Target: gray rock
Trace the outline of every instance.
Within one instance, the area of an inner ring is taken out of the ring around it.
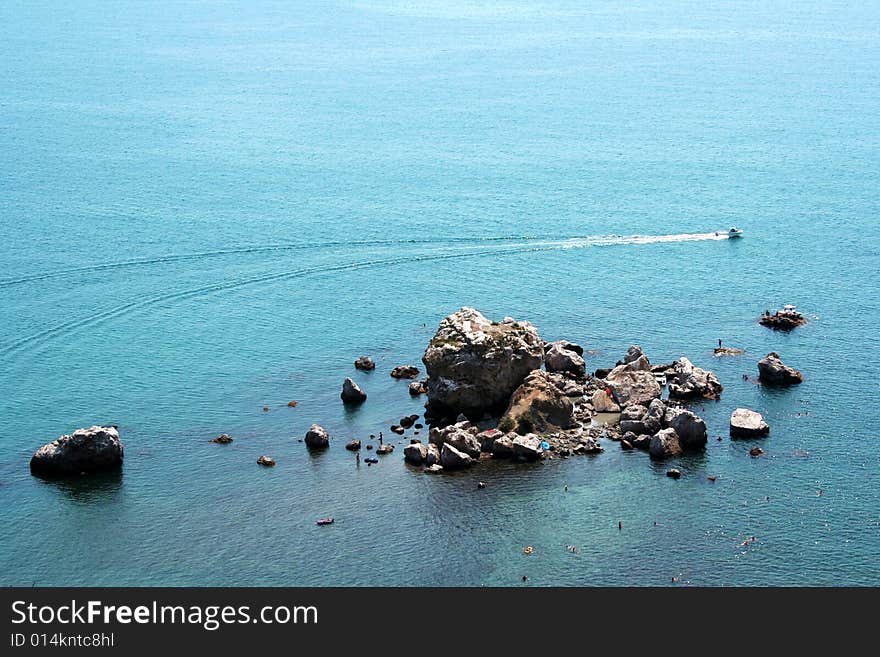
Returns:
[[[427,392],[427,386],[425,381],[414,381],[409,384],[408,389],[410,395],[415,397]]]
[[[541,447],[541,439],[532,433],[524,436],[517,436],[512,442],[513,456],[519,460],[533,461],[543,458],[543,450]]]
[[[513,447],[513,438],[507,435],[505,435],[495,439],[491,451],[494,458],[512,458],[514,454]]]
[[[425,459],[425,463],[429,466],[440,463],[440,451],[437,445],[433,444],[429,444],[427,447],[427,453]]]
[[[625,433],[630,432],[635,434],[648,433],[654,433],[646,429],[643,420],[646,415],[648,409],[644,406],[636,404],[625,407],[620,415],[619,426],[621,431]]]
[[[454,416],[459,411],[479,417],[484,411],[496,410],[506,404],[513,392],[531,371],[538,369],[543,362],[543,343],[536,329],[527,322],[518,322],[508,317],[500,323],[490,321],[477,310],[465,307],[442,320],[423,357],[428,375],[428,406],[431,416]]]
[[[45,475],[68,475],[116,470],[122,468],[124,452],[117,429],[111,426],[94,426],[78,429],[69,435],[63,435],[54,441],[43,446],[34,453],[30,461],[31,473]]]
[[[777,386],[786,386],[799,384],[803,381],[803,377],[802,373],[795,369],[784,364],[779,355],[775,352],[770,352],[762,360],[758,362],[759,380],[765,384]]]
[[[604,389],[600,389],[595,391],[591,398],[591,401],[594,411],[599,412],[608,412],[613,413],[620,412],[620,408],[611,395],[608,395]]]
[[[276,464],[275,460],[271,457],[266,455],[261,455],[257,460],[257,464],[266,467],[274,467]]]
[[[474,458],[479,458],[481,450],[481,444],[477,436],[477,428],[472,426],[469,422],[465,421],[441,428],[434,428],[429,431],[429,442],[435,444],[440,447],[445,444],[449,444],[457,450],[465,453]]]
[[[707,428],[705,422],[698,416],[690,410],[680,409],[671,419],[669,427],[673,429],[677,435],[680,446],[684,450],[693,451],[701,449],[707,444]]]
[[[329,447],[329,443],[330,437],[327,431],[319,425],[313,424],[305,435],[305,444],[310,449],[323,449]]]
[[[636,404],[646,406],[654,399],[659,398],[661,394],[661,388],[651,370],[649,360],[643,355],[630,362],[615,367],[605,378],[605,384],[612,392],[615,402],[622,408]]]
[[[703,398],[710,399],[716,399],[720,398],[723,388],[714,373],[694,366],[687,358],[682,357],[675,363],[671,372],[667,371],[667,381],[670,398],[683,399]]]
[[[642,434],[637,436],[633,441],[632,439],[632,445],[637,449],[648,450],[653,436],[646,434]]]
[[[367,356],[360,356],[354,363],[355,368],[359,370],[368,371],[375,369],[375,363],[371,357]]]
[[[476,435],[476,438],[480,445],[481,450],[484,452],[491,452],[494,444],[495,440],[503,436],[503,432],[497,429],[488,429],[488,430],[481,432]]]
[[[423,472],[427,474],[439,474],[443,472],[443,467],[437,463],[434,463],[424,468]]]
[[[738,438],[746,438],[766,436],[769,432],[770,428],[761,414],[744,408],[739,408],[733,411],[730,420],[730,436]]]
[[[649,450],[650,458],[658,460],[682,454],[682,449],[679,442],[678,436],[673,428],[667,428],[661,430],[654,435],[650,441]]]
[[[419,374],[419,370],[417,367],[410,365],[403,365],[401,366],[397,366],[393,368],[390,374],[393,378],[402,379],[415,379]]]
[[[421,443],[413,443],[404,447],[404,458],[406,462],[416,465],[421,465],[427,460],[428,452],[428,447]]]
[[[340,396],[343,402],[347,404],[359,404],[364,402],[367,398],[366,393],[350,378],[345,378]]]
[[[644,356],[643,350],[640,345],[631,345],[628,349],[624,357],[623,362],[627,364],[631,363],[639,359]]]
[[[569,343],[562,341],[549,343],[549,347],[545,346],[544,364],[547,372],[566,372],[579,377],[585,376],[586,371],[585,362],[582,356],[576,352],[568,348]]]
[[[469,455],[458,450],[448,443],[444,443],[440,451],[440,463],[444,469],[458,469],[468,467],[473,464],[473,458]]]
[[[350,441],[345,445],[345,449],[351,451],[359,451],[361,448],[361,441],[356,439]]]

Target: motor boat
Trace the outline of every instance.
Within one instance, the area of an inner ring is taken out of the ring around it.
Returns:
[[[731,227],[726,233],[723,231],[716,231],[714,236],[719,236],[726,235],[729,239],[742,237],[743,233],[742,229]]]

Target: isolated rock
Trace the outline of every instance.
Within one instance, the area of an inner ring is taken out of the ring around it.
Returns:
[[[743,408],[739,408],[733,411],[730,420],[730,437],[743,438],[760,437],[768,434],[770,430],[769,426],[764,420],[763,416],[759,413]]]
[[[361,448],[361,441],[356,439],[350,441],[345,445],[345,449],[351,451],[359,451]]]
[[[712,399],[720,398],[723,388],[714,373],[694,366],[687,358],[681,357],[674,365],[672,371],[667,373],[669,394],[670,398],[685,399],[701,398]]]
[[[30,461],[31,473],[46,475],[68,475],[115,470],[122,467],[124,452],[117,429],[111,426],[93,426],[78,429],[69,435],[63,435],[54,441],[43,446],[36,451]]]
[[[417,367],[410,365],[404,365],[402,366],[398,366],[393,369],[390,374],[393,378],[402,379],[415,379],[419,374],[419,370]]]
[[[276,464],[275,460],[271,457],[266,455],[261,455],[257,460],[257,464],[266,467],[274,467]]]
[[[440,450],[440,463],[444,469],[458,469],[468,467],[473,464],[473,458],[467,454],[457,449],[448,443],[444,443]]]
[[[406,429],[411,428],[419,417],[416,413],[412,415],[406,416],[400,419],[399,424],[402,427]]]
[[[324,428],[317,424],[313,424],[305,435],[305,444],[310,449],[323,449],[329,447],[329,434]]]
[[[539,368],[543,361],[543,343],[536,328],[527,322],[518,322],[509,317],[501,322],[492,322],[475,309],[465,307],[442,320],[423,357],[428,376],[428,412],[435,417],[454,417],[457,413],[479,416],[485,411],[497,411],[504,407],[512,394],[530,372]]]
[[[367,398],[366,393],[350,378],[345,378],[340,396],[343,402],[347,404],[359,404],[364,402]]]
[[[421,443],[411,443],[404,448],[404,457],[405,461],[414,465],[421,465],[427,460],[428,452],[428,447]]]
[[[541,447],[541,439],[537,436],[533,434],[526,434],[528,435],[515,437],[512,442],[512,448],[514,457],[521,460],[531,461],[540,460],[543,456],[543,450]]]
[[[670,428],[666,428],[661,430],[654,435],[650,441],[649,450],[650,458],[658,460],[673,456],[682,455],[682,449],[677,435],[674,429]]]
[[[750,456],[755,457],[762,455],[764,452],[763,448],[757,447],[753,447],[749,452]]]
[[[536,431],[542,432],[572,426],[574,406],[570,398],[556,386],[547,372],[535,369],[514,392],[504,415],[498,425],[504,430],[511,429],[520,434],[525,434]]]
[[[675,479],[679,479],[682,475],[681,471],[675,468],[670,468],[666,473],[667,477],[669,477]]]
[[[775,352],[770,352],[762,360],[758,362],[759,380],[763,383],[776,386],[786,386],[799,384],[803,381],[803,377],[802,373],[795,369],[784,364],[779,355]]]
[[[599,412],[604,412],[613,413],[620,412],[620,408],[618,404],[614,402],[613,396],[607,393],[605,389],[600,389],[595,391],[591,398],[591,401],[594,411]]]
[[[571,343],[563,341],[557,341],[545,346],[545,352],[544,359],[545,367],[548,372],[566,372],[579,377],[585,376],[586,370],[585,362],[582,356],[583,349],[580,354],[570,348]]]
[[[682,409],[678,409],[669,422],[669,427],[673,429],[677,435],[680,446],[683,450],[694,451],[701,449],[706,445],[708,439],[707,434],[707,428],[705,422],[698,416],[690,410]]]
[[[215,438],[211,440],[212,443],[223,444],[228,444],[233,442],[233,439],[229,435],[224,433]]]
[[[355,368],[359,370],[367,371],[374,370],[376,366],[372,358],[368,356],[360,356],[354,363]]]
[[[396,446],[392,443],[383,443],[376,449],[376,453],[380,455],[384,455],[392,453]]]

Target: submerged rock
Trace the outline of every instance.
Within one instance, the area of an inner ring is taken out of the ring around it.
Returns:
[[[540,368],[544,357],[543,343],[536,328],[527,322],[518,322],[510,318],[500,322],[492,322],[475,309],[465,307],[442,320],[422,359],[427,369],[428,409],[432,417],[453,417],[459,413],[480,417],[484,411],[497,411],[505,405],[514,391],[531,371]]]
[[[762,360],[758,362],[759,380],[763,383],[770,385],[781,386],[786,386],[799,384],[803,381],[803,377],[802,373],[795,369],[784,364],[779,355],[775,352],[770,352]]]
[[[124,452],[116,426],[96,426],[81,428],[68,435],[63,435],[54,441],[43,446],[36,451],[30,461],[31,472],[35,474],[52,475],[68,475],[115,470],[122,467]]]
[[[347,404],[359,404],[364,402],[367,398],[366,393],[350,378],[345,378],[340,396],[343,402]]]
[[[701,398],[710,399],[719,399],[723,390],[723,387],[714,373],[694,366],[689,359],[682,357],[675,363],[671,372],[667,372],[669,394],[670,398],[685,399]]]
[[[305,444],[310,449],[323,449],[329,447],[329,433],[324,428],[317,424],[312,424],[305,436]]]
[[[667,477],[669,477],[675,479],[679,479],[682,475],[681,471],[676,468],[670,468],[666,473]]]
[[[733,411],[730,420],[730,433],[731,437],[744,438],[765,436],[769,433],[770,428],[761,414],[744,408],[739,408]]]
[[[541,432],[572,426],[574,406],[571,400],[552,380],[548,373],[540,370],[534,370],[514,392],[510,399],[507,409],[498,426],[503,430],[513,430],[520,434],[525,434],[537,431]]]
[[[355,368],[359,370],[368,371],[374,370],[376,366],[372,358],[368,356],[360,356],[354,363]]]
[[[544,359],[545,367],[548,372],[566,372],[574,375],[578,377],[584,377],[586,372],[585,362],[582,355],[584,349],[580,348],[580,354],[570,347],[578,347],[578,345],[564,341],[557,341],[545,345],[545,352]]]
[[[419,368],[411,365],[404,365],[393,368],[390,374],[393,378],[402,379],[415,379],[419,374]]]

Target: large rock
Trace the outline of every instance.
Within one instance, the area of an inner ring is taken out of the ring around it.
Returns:
[[[493,443],[491,451],[494,458],[510,458],[514,455],[513,446],[513,439],[517,438],[516,434],[508,434],[497,438]]]
[[[111,426],[93,426],[78,429],[69,435],[64,435],[38,449],[31,458],[30,467],[32,473],[47,475],[71,475],[115,470],[122,467],[124,452],[117,429]]]
[[[615,402],[622,408],[636,404],[646,406],[654,399],[660,398],[661,388],[651,370],[651,364],[639,347],[635,352],[635,344],[627,353],[626,358],[632,358],[631,360],[615,367],[605,377],[605,384],[611,390]]]
[[[723,387],[714,373],[694,366],[689,359],[682,357],[674,365],[672,371],[667,373],[668,388],[670,398],[685,399],[701,398],[712,399],[719,399],[723,390]]]
[[[743,408],[738,408],[732,412],[730,420],[730,436],[738,438],[742,437],[744,438],[765,436],[769,433],[770,428],[760,413]]]
[[[477,436],[478,429],[466,421],[461,422],[441,428],[432,428],[429,433],[429,442],[440,447],[445,444],[449,444],[457,450],[465,453],[474,458],[479,458],[481,450],[481,444]]]
[[[323,449],[329,447],[329,433],[324,428],[317,424],[313,424],[305,435],[305,444],[310,449]]]
[[[491,452],[495,441],[504,435],[499,429],[489,429],[488,430],[481,432],[476,435],[476,439],[477,439],[483,452]]]
[[[775,352],[769,352],[765,358],[758,362],[759,379],[762,383],[779,386],[787,386],[801,383],[803,379],[802,373],[795,369],[784,364],[779,355]]]
[[[406,462],[416,465],[421,465],[427,460],[428,454],[428,447],[422,443],[411,443],[404,448],[404,458]]]
[[[649,446],[649,454],[652,459],[662,459],[682,454],[682,449],[680,445],[678,437],[674,429],[670,428],[666,428],[656,433],[651,439]]]
[[[364,402],[367,398],[366,393],[350,378],[345,378],[340,396],[342,400],[345,404],[359,404]]]
[[[458,450],[448,443],[444,443],[440,451],[440,464],[445,469],[458,469],[468,467],[473,463],[473,458],[467,454]]]
[[[545,346],[545,352],[544,359],[545,367],[548,372],[566,372],[579,377],[584,377],[586,372],[585,362],[582,356],[583,349],[580,354],[570,348],[571,343],[564,341],[557,341]]]
[[[614,402],[613,397],[607,393],[605,389],[599,389],[594,392],[591,399],[594,412],[602,412],[613,413],[620,412],[620,408],[618,404]]]
[[[465,307],[442,320],[422,359],[427,369],[428,409],[433,417],[453,417],[460,412],[469,415],[481,415],[485,411],[497,411],[504,407],[512,394],[530,372],[540,367],[543,361],[543,343],[536,328],[527,322],[518,322],[508,317],[500,323],[490,321],[475,309]]]
[[[652,435],[661,429],[663,424],[663,419],[666,408],[664,403],[659,399],[654,399],[647,408],[640,405],[632,405],[625,408],[621,413],[619,425],[622,432],[631,432],[635,434],[647,434]]]
[[[533,434],[528,434],[524,436],[518,436],[512,440],[512,446],[513,456],[518,459],[529,461],[540,460],[543,456],[543,450],[541,446],[541,439],[537,436]]]
[[[536,431],[540,432],[572,426],[574,406],[572,401],[553,381],[549,373],[535,369],[514,392],[510,399],[507,409],[498,426],[504,430],[513,430],[520,434],[525,434]]]
[[[429,444],[427,447],[427,453],[425,459],[425,465],[430,466],[440,463],[440,450],[438,446],[434,444]]]
[[[688,409],[679,409],[672,416],[667,426],[673,429],[677,435],[680,446],[684,450],[693,451],[701,449],[706,445],[708,439],[707,434],[707,428],[704,420]]]

